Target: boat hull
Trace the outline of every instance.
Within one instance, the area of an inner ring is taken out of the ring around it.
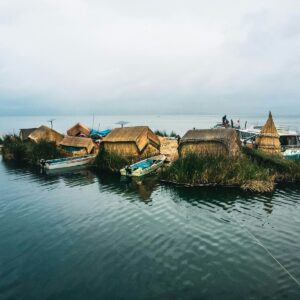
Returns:
[[[288,149],[284,151],[283,155],[285,159],[290,160],[300,160],[300,148],[296,148],[298,149]]]
[[[129,173],[127,168],[126,170],[126,167],[120,170],[120,172],[122,176],[133,177],[139,177],[147,175],[152,173],[159,169],[164,163],[164,162],[166,158],[164,155],[161,155],[157,156],[149,158],[137,163],[130,166],[128,167],[132,169]],[[140,164],[149,160],[156,160],[156,163],[149,166],[150,167],[144,168],[138,168],[134,169],[136,165]]]
[[[74,157],[65,159],[49,160],[45,161],[43,167],[47,170],[63,169],[73,167],[81,166],[89,164],[94,157],[93,155],[85,155],[87,156]]]

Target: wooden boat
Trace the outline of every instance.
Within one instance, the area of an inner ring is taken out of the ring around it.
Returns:
[[[65,168],[87,165],[95,156],[96,155],[82,155],[84,156],[79,156],[73,157],[63,158],[48,160],[40,160],[40,165],[45,169],[49,170]]]
[[[121,175],[130,177],[143,176],[149,174],[155,171],[162,166],[167,156],[163,155],[159,155],[157,156],[151,157],[131,165],[127,166],[124,168],[120,170]]]

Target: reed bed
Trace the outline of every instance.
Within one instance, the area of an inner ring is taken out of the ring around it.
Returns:
[[[4,160],[11,160],[15,161],[19,163],[26,163],[34,165],[38,163],[40,159],[51,159],[61,157],[62,155],[54,142],[50,142],[42,140],[36,143],[27,141],[28,142],[23,142],[18,136],[14,135],[5,135],[3,141],[3,147],[2,151]]]
[[[94,161],[94,166],[98,169],[103,171],[114,172],[118,172],[123,168],[130,163],[127,159],[121,156],[114,152],[109,152],[102,148],[98,153]]]
[[[244,148],[243,153],[252,161],[257,163],[266,169],[275,174],[275,182],[300,182],[300,161],[285,160],[281,155],[272,154],[268,154],[264,152],[257,150],[248,148]]]
[[[177,138],[178,136],[178,134],[174,131],[172,130],[169,135],[165,130],[157,130],[154,132],[157,136],[164,137],[172,137]]]
[[[63,156],[61,151],[57,147],[55,142],[50,142],[43,140],[41,140],[36,143],[28,143],[27,148],[27,157],[29,161],[33,164],[38,164],[41,158],[42,159],[53,159],[58,158]]]
[[[205,155],[201,155],[194,153],[189,153],[184,157],[182,157],[172,163],[170,167],[166,169],[161,173],[161,177],[163,180],[192,186],[211,185],[238,186],[246,190],[259,191],[269,191],[274,189],[274,174],[271,170],[264,168],[257,163],[245,156],[237,157],[238,158],[230,157]]]

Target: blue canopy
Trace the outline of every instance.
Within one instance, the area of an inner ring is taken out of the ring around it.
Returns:
[[[111,129],[107,129],[105,130],[99,131],[92,129],[90,131],[90,136],[98,135],[99,136],[104,137],[109,134],[112,130]]]

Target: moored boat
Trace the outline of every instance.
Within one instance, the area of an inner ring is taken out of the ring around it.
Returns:
[[[143,176],[149,174],[155,171],[160,168],[163,164],[167,156],[163,155],[159,155],[157,156],[151,157],[131,165],[127,166],[124,168],[120,170],[121,175],[130,177]]]
[[[288,160],[300,160],[300,148],[289,148],[291,149],[286,149],[283,153],[284,158]]]
[[[71,157],[65,158],[61,158],[49,160],[40,160],[40,164],[42,168],[49,170],[65,168],[80,166],[86,165],[91,162],[91,160],[96,156],[94,155],[85,155],[81,156]]]

